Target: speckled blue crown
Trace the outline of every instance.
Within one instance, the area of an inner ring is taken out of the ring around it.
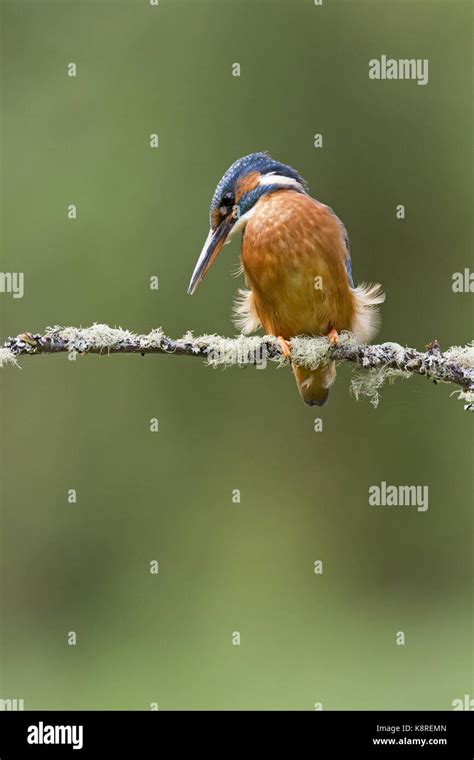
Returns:
[[[212,214],[221,204],[222,197],[228,192],[233,192],[237,180],[241,177],[253,172],[257,171],[264,174],[274,173],[278,175],[286,176],[297,181],[306,189],[307,184],[303,177],[294,169],[289,166],[274,160],[267,152],[257,152],[243,157],[237,160],[229,167],[218,184],[212,199],[210,210],[211,222],[212,220]]]

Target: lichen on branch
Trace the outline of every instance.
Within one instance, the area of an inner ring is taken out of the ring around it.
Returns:
[[[59,353],[80,354],[86,353],[99,354],[134,353],[141,354],[162,354],[201,357],[211,366],[217,367],[254,365],[258,368],[266,368],[268,361],[283,365],[288,363],[282,353],[278,340],[273,336],[254,337],[242,336],[231,338],[214,335],[195,336],[190,332],[178,339],[170,339],[160,327],[147,334],[137,334],[131,331],[102,324],[96,324],[85,328],[51,326],[42,333],[23,333],[6,341],[0,351],[0,367],[9,364],[18,364],[19,356]],[[382,385],[399,377],[409,378],[414,375],[422,375],[436,383],[452,383],[458,387],[458,397],[465,402],[465,408],[474,412],[474,344],[452,347],[443,353],[437,341],[432,341],[423,352],[391,342],[377,345],[358,345],[351,333],[342,333],[335,345],[324,337],[297,336],[290,341],[292,363],[313,369],[330,361],[353,363],[357,370],[351,379],[351,391],[355,397],[366,396],[377,406]]]

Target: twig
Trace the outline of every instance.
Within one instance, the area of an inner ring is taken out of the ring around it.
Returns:
[[[74,356],[78,353],[109,354],[115,353],[168,354],[202,357],[212,366],[247,365],[266,366],[267,361],[287,364],[278,342],[273,336],[255,337],[240,336],[232,339],[214,335],[204,335],[196,337],[189,333],[176,340],[168,338],[160,328],[145,335],[139,335],[127,330],[112,328],[106,325],[95,324],[87,328],[61,327],[47,328],[44,334],[23,333],[6,341],[0,352],[0,367],[8,363],[16,363],[19,356],[68,352]],[[356,397],[367,394],[375,406],[378,402],[379,390],[384,381],[400,376],[423,375],[435,382],[451,383],[458,386],[460,398],[464,400],[466,409],[474,410],[474,345],[454,347],[442,353],[437,341],[432,341],[423,352],[394,343],[386,343],[379,345],[358,345],[350,334],[343,332],[338,343],[333,345],[324,337],[316,338],[301,336],[291,340],[291,357],[295,364],[313,368],[332,360],[339,362],[349,361],[368,373],[360,373],[352,379],[351,388]]]

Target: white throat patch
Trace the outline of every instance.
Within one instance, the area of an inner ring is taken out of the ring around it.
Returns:
[[[306,192],[303,186],[296,179],[282,175],[280,175],[273,173],[268,173],[270,174],[261,175],[259,179],[259,185],[262,186],[276,185],[289,188],[287,189],[296,189],[300,191]]]
[[[306,194],[306,190],[304,188],[296,179],[274,173],[268,173],[270,174],[261,175],[258,182],[259,186],[265,186],[276,185],[282,188],[295,189]],[[230,243],[233,238],[245,229],[248,222],[251,218],[255,211],[255,205],[247,212],[241,216],[240,216],[228,235],[225,244]]]
[[[253,207],[248,211],[239,217],[229,233],[225,242],[227,244],[237,235],[244,230],[248,222],[254,213],[255,207]]]

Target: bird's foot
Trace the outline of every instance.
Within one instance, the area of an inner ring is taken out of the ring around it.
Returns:
[[[29,345],[34,348],[37,347],[38,343],[36,339],[33,334],[26,332],[18,336],[21,340]]]
[[[327,336],[329,341],[332,345],[334,345],[338,343],[339,337],[337,330],[333,327],[329,332]]]
[[[289,343],[286,339],[281,336],[277,336],[277,339],[280,346],[281,351],[284,357],[288,360],[290,360],[291,356],[290,344]]]

